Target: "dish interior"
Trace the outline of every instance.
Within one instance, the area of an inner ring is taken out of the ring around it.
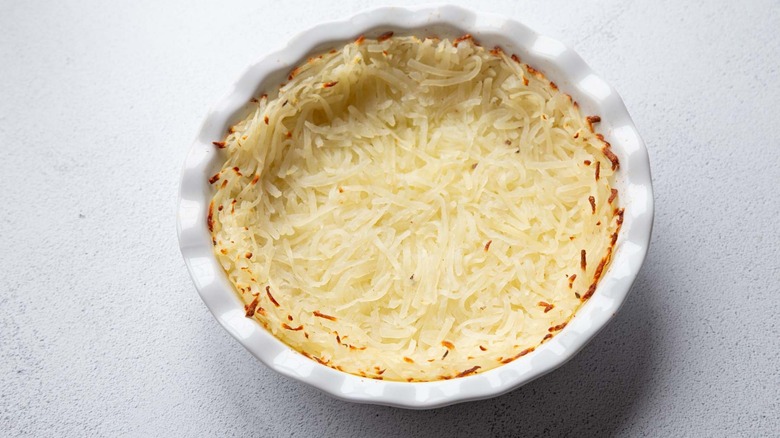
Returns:
[[[359,376],[406,381],[448,379],[496,368],[528,354],[562,330],[582,303],[590,298],[609,263],[622,221],[616,191],[610,184],[619,163],[594,127],[599,118],[582,115],[575,102],[535,69],[522,63],[516,54],[482,47],[468,34],[457,39],[399,37],[386,33],[377,40],[361,37],[348,45],[317,54],[292,70],[277,95],[254,97],[255,111],[234,126],[224,140],[213,143],[229,155],[226,164],[208,180],[217,190],[207,217],[216,254],[246,306],[247,313],[278,338],[313,360]]]

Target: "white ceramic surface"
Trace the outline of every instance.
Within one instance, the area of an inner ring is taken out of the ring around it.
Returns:
[[[581,349],[615,314],[623,302],[644,260],[649,244],[653,218],[653,196],[647,151],[621,99],[614,89],[593,72],[577,54],[558,41],[538,34],[516,21],[452,6],[412,8],[387,7],[370,10],[343,21],[325,23],[303,32],[287,45],[252,64],[208,114],[185,162],[181,179],[177,226],[181,250],[196,287],[205,303],[223,327],[264,364],[282,374],[311,385],[343,400],[418,409],[439,407],[464,401],[493,397],[518,387],[562,365]],[[499,46],[541,71],[578,102],[586,115],[599,114],[603,120],[598,127],[622,163],[616,182],[625,212],[624,222],[612,262],[592,298],[581,308],[563,331],[525,357],[487,372],[453,380],[413,383],[384,381],[362,378],[323,366],[293,351],[252,320],[245,318],[243,305],[214,257],[205,218],[211,193],[207,180],[221,165],[221,159],[211,142],[221,139],[229,126],[241,117],[250,98],[264,91],[273,91],[292,68],[312,54],[350,41],[362,34],[373,37],[389,30],[401,35],[456,37],[468,32],[485,47]]]

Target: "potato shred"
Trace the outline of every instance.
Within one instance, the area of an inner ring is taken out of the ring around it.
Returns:
[[[524,356],[562,330],[585,300],[589,299],[609,263],[623,218],[613,186],[619,163],[602,136],[593,131],[599,117],[582,117],[576,103],[536,70],[498,48],[486,50],[467,35],[456,40],[384,36],[374,39],[364,38],[311,59],[293,70],[276,94],[253,99],[249,115],[216,144],[226,160],[220,172],[210,179],[214,192],[208,218],[216,256],[246,305],[246,314],[288,345],[315,361],[358,376],[399,381],[425,381],[461,377],[485,371]]]

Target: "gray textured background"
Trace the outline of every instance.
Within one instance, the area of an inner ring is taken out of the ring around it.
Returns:
[[[339,402],[266,369],[218,326],[196,294],[178,251],[174,222],[178,174],[187,149],[205,112],[249,62],[319,20],[340,18],[368,5],[367,1],[318,2],[316,7],[293,2],[137,3],[2,1],[0,17],[0,158],[2,246],[0,250],[0,435],[148,435],[377,436],[581,435],[770,436],[780,434],[780,236],[778,232],[780,172],[780,5],[774,1],[720,2],[514,2],[493,0],[481,9],[516,17],[535,29],[570,44],[622,94],[649,148],[654,174],[657,210],[652,249],[628,300],[614,321],[576,358],[557,371],[502,397],[422,413]]]

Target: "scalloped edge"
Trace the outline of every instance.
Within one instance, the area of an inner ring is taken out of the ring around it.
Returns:
[[[643,263],[649,246],[653,221],[653,195],[648,152],[617,92],[590,69],[578,54],[557,40],[540,35],[517,21],[495,15],[479,13],[460,7],[443,5],[407,8],[401,7],[380,7],[359,13],[345,20],[322,23],[293,37],[286,46],[267,55],[250,65],[233,85],[231,90],[209,111],[187,156],[182,170],[177,215],[177,231],[182,255],[201,298],[220,324],[250,352],[268,367],[286,376],[310,385],[342,400],[415,409],[426,409],[497,396],[517,388],[563,365],[587,344],[614,316],[624,301]],[[485,46],[501,45],[508,53],[518,53],[523,61],[540,70],[579,103],[584,114],[599,114],[602,118],[599,130],[611,144],[621,163],[616,182],[621,194],[619,201],[625,209],[624,222],[610,266],[599,283],[595,293],[578,311],[563,331],[523,358],[482,373],[458,379],[407,383],[363,378],[321,365],[292,350],[256,323],[244,317],[244,308],[212,252],[212,245],[205,221],[211,193],[206,179],[220,164],[219,156],[210,141],[222,138],[227,129],[262,84],[280,84],[288,70],[325,46],[343,44],[362,34],[378,35],[388,30],[401,34],[432,35],[456,37],[469,32]]]

